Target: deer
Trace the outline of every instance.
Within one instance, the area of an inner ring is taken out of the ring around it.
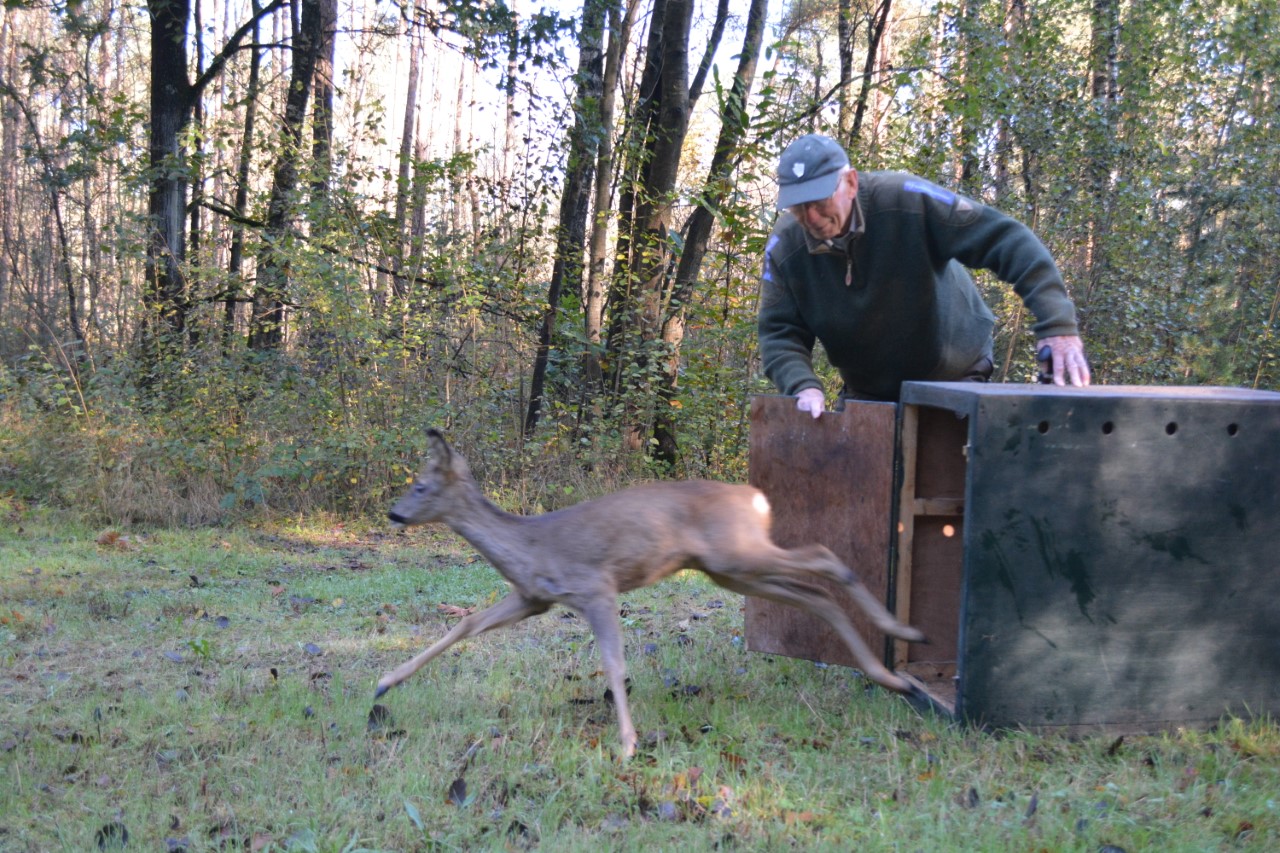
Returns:
[[[878,661],[842,609],[813,579],[827,578],[841,585],[876,627],[888,635],[914,643],[926,640],[920,630],[899,622],[846,565],[828,548],[817,544],[788,549],[775,545],[770,536],[771,516],[767,497],[753,486],[706,480],[662,481],[639,485],[543,514],[525,516],[508,513],[484,496],[462,455],[452,449],[438,430],[428,430],[428,460],[406,492],[387,514],[396,529],[441,521],[469,542],[510,584],[510,593],[490,607],[465,616],[434,644],[379,679],[375,699],[406,680],[457,642],[543,613],[559,603],[583,616],[593,632],[616,713],[623,755],[629,759],[635,753],[637,737],[628,706],[618,595],[654,584],[682,569],[697,569],[725,590],[799,607],[826,621],[849,648],[864,676],[887,689],[913,697],[919,690]]]

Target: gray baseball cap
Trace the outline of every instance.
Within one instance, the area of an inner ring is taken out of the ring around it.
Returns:
[[[788,145],[781,155],[778,170],[779,191],[777,205],[780,210],[791,206],[824,199],[834,194],[842,170],[850,164],[847,154],[841,145],[832,138],[818,134],[808,134],[797,139]]]

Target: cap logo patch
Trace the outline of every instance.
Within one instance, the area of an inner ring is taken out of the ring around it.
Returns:
[[[799,162],[793,165],[793,172],[796,178],[800,178],[803,177],[805,170],[805,163]]]

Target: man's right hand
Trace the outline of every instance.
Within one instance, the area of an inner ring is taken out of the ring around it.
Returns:
[[[815,420],[821,415],[825,407],[825,395],[821,389],[813,388],[806,388],[797,393],[797,407],[800,411],[809,412]]]

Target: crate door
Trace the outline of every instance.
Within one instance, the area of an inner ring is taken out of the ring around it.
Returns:
[[[798,411],[793,397],[757,396],[751,402],[749,481],[767,495],[773,511],[773,539],[784,548],[816,543],[825,545],[854,569],[878,600],[887,601],[896,406],[890,403],[848,402],[843,412],[827,412],[817,419]],[[846,646],[824,621],[792,607],[750,597],[746,603],[746,640],[750,650],[849,666],[856,665]],[[878,654],[885,648],[885,635],[869,624],[839,585],[815,578],[849,614],[856,628]]]

